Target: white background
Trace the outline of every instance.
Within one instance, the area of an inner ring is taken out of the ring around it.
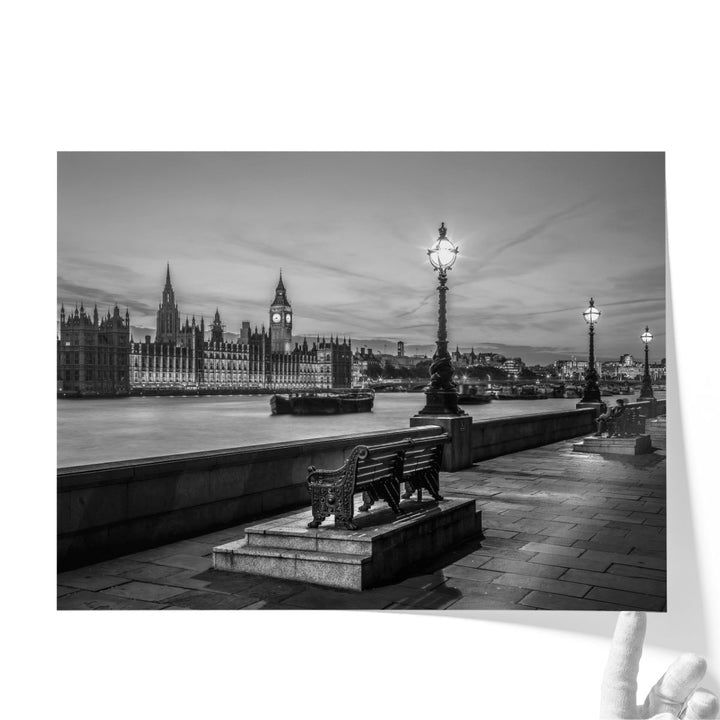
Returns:
[[[58,150],[299,149],[448,150],[650,150],[667,152],[669,258],[679,379],[670,391],[682,406],[671,409],[670,508],[670,613],[651,617],[641,683],[646,689],[686,641],[707,654],[716,691],[720,660],[717,433],[718,180],[717,31],[709,3],[625,2],[584,3],[370,2],[237,3],[139,2],[66,2],[4,6],[2,18],[2,221],[4,338],[2,357],[5,488],[3,522],[3,633],[7,717],[107,718],[148,717],[388,717],[595,717],[597,690],[615,614],[537,614],[519,624],[488,614],[175,612],[161,613],[55,613],[54,373],[55,355],[55,154]]]

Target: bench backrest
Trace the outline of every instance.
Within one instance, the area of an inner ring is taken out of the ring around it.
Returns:
[[[355,475],[355,485],[360,488],[386,477],[395,477],[400,481],[403,476],[417,472],[438,471],[440,466],[441,448],[449,439],[447,432],[438,435],[420,439],[409,438],[405,440],[376,446],[360,446],[358,456]]]

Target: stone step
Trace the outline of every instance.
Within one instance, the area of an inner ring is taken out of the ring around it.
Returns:
[[[612,437],[612,438],[592,436],[585,437],[582,442],[573,444],[573,451],[578,452],[608,454],[638,455],[652,452],[652,446],[650,434],[644,434],[632,437]]]
[[[361,582],[363,575],[363,565],[371,562],[372,555],[361,556],[354,554],[250,547],[245,539],[213,549],[213,561],[215,569],[249,573],[291,580],[322,584],[334,587],[361,589]]]
[[[437,503],[408,501],[403,513],[397,517],[388,509],[380,509],[354,518],[360,529],[353,531],[335,529],[331,519],[327,525],[314,529],[306,528],[311,517],[310,510],[247,528],[245,538],[212,549],[214,569],[256,574],[358,590],[377,585],[420,563],[427,562],[464,541],[481,535],[481,514],[476,512],[474,500],[447,498]]]
[[[355,531],[335,528],[333,518],[327,518],[319,528],[308,528],[307,524],[313,519],[310,509],[294,516],[291,523],[285,518],[245,528],[247,544],[251,547],[368,555],[373,552],[371,545],[381,539],[385,548],[400,542],[405,528],[421,517],[426,521],[435,516],[434,524],[436,529],[454,521],[452,517],[443,511],[443,507],[429,499],[421,504],[413,500],[405,500],[400,503],[401,514],[396,516],[382,501],[366,513],[355,513],[354,522],[359,528]]]

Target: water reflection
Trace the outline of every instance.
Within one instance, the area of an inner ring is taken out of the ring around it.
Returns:
[[[424,395],[417,393],[378,393],[373,412],[335,416],[271,416],[268,396],[142,397],[116,399],[58,400],[58,463],[59,467],[258,444],[407,427],[410,417],[424,405]],[[476,419],[573,409],[577,399],[549,399],[528,401],[495,401],[487,405],[465,406],[466,413]]]

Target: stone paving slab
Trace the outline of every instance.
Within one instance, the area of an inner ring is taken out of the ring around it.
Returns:
[[[166,604],[149,602],[134,599],[117,597],[102,592],[80,591],[58,599],[58,610],[136,610],[163,609]]]
[[[57,608],[62,609],[353,609],[431,610],[476,609],[606,610],[637,609],[663,612],[666,608],[665,418],[648,423],[655,451],[643,456],[608,456],[574,453],[569,440],[484,461],[466,470],[440,476],[444,496],[474,498],[483,515],[485,540],[464,544],[416,573],[399,578],[396,583],[362,592],[334,590],[309,584],[212,570],[211,548],[243,537],[245,527],[267,520],[282,522],[285,513],[60,574],[57,579]]]
[[[199,572],[208,569],[212,566],[212,557],[199,557],[187,554],[178,554],[159,558],[155,561],[159,564],[184,569],[195,570]]]
[[[101,591],[108,588],[129,582],[127,578],[117,576],[87,573],[80,571],[72,571],[58,576],[58,583],[69,587],[91,591]]]
[[[180,595],[187,591],[184,588],[134,581],[108,589],[106,593],[115,596],[153,602],[162,602],[174,596]]]

